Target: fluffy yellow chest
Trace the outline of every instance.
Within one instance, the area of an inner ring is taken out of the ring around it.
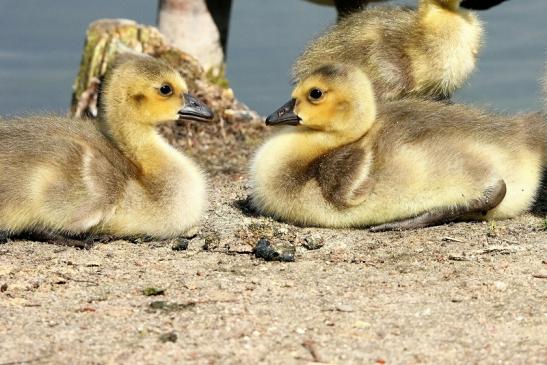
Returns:
[[[340,210],[325,197],[322,187],[318,179],[317,165],[323,156],[335,147],[329,146],[332,141],[325,140],[320,137],[301,134],[279,133],[268,140],[257,152],[252,162],[250,171],[252,190],[252,198],[254,207],[264,214],[276,217],[283,220],[302,224],[323,225],[346,225],[351,210]]]
[[[138,180],[132,180],[128,183],[122,200],[118,206],[114,215],[107,225],[111,231],[121,234],[152,234],[159,237],[168,237],[180,235],[197,223],[202,216],[206,207],[206,180],[199,168],[188,158],[166,144],[161,151],[157,150],[157,155],[146,160],[146,163],[142,166],[143,174]]]

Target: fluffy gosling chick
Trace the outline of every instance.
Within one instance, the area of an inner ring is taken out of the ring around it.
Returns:
[[[206,182],[202,173],[193,161],[169,145],[155,130],[157,124],[180,119],[211,119],[212,111],[188,93],[186,83],[177,72],[162,62],[146,56],[123,57],[107,76],[101,98],[101,112],[97,123],[54,116],[41,116],[0,120],[0,231],[13,235],[23,232],[39,233],[56,232],[68,236],[90,233],[124,236],[144,235],[159,238],[179,236],[198,223],[206,207]]]
[[[468,107],[423,100],[405,100],[376,105],[371,81],[360,69],[347,65],[328,65],[320,68],[295,86],[291,101],[269,116],[265,123],[272,125],[282,125],[257,151],[251,164],[252,204],[257,211],[294,224],[330,227],[357,227],[378,225],[375,230],[416,228],[456,220],[502,218],[512,217],[527,210],[534,201],[545,162],[547,137],[544,118],[540,113],[510,117],[498,116]]]
[[[316,39],[312,41],[296,61],[293,67],[293,77],[296,82],[304,79],[322,65],[334,63],[346,63],[358,66],[368,75],[374,87],[377,100],[382,101],[399,99],[408,95],[431,99],[442,99],[450,97],[453,91],[462,86],[474,69],[483,31],[480,23],[473,13],[460,7],[460,0],[419,0],[418,10],[386,6],[369,8],[347,16]]]

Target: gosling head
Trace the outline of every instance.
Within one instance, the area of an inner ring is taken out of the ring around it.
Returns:
[[[303,130],[346,135],[362,134],[368,130],[374,121],[376,114],[376,108],[373,90],[370,80],[362,71],[353,66],[342,64],[332,64],[323,66],[314,71],[311,75],[299,82],[292,93],[292,99],[266,118],[266,125],[290,125]]]
[[[105,119],[112,122],[119,121],[138,123],[151,126],[162,123],[182,119],[203,121],[212,119],[213,113],[206,105],[195,97],[189,94],[187,85],[178,72],[163,62],[148,56],[138,55],[122,56],[114,65],[107,76],[101,97],[101,108]]]

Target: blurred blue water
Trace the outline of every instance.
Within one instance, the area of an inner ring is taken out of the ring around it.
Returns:
[[[71,86],[79,65],[85,30],[90,21],[105,17],[123,17],[149,24],[155,23],[157,0],[96,0],[92,1],[74,0],[22,0],[14,1],[0,0],[0,115],[42,111],[66,111],[70,100]],[[336,14],[332,8],[317,6],[301,0],[234,0],[228,55],[228,76],[237,96],[253,108],[266,115],[287,99],[290,93],[288,74],[291,63],[311,38],[334,20]],[[478,70],[464,89],[458,92],[457,100],[488,105],[496,109],[505,111],[537,109],[541,107],[538,79],[542,76],[547,47],[547,0],[512,0],[493,9],[479,14],[486,24],[487,42],[482,52]]]

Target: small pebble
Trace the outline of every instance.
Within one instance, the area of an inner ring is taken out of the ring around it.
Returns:
[[[165,301],[155,301],[151,303],[150,302],[149,307],[152,309],[164,309],[167,307],[168,303]]]
[[[167,313],[183,311],[191,308],[195,307],[196,303],[194,302],[182,303],[178,303],[163,301],[155,301],[149,304],[149,310],[153,312],[158,311],[162,311]]]
[[[353,312],[354,310],[352,306],[348,305],[341,304],[337,304],[336,306],[336,310],[340,312]]]
[[[170,332],[160,335],[159,340],[163,343],[170,342],[174,343],[177,342],[178,338],[177,334],[174,332]]]
[[[183,239],[179,239],[172,247],[172,250],[177,251],[184,251],[188,249],[189,244],[189,240],[185,238],[181,238]]]
[[[471,260],[467,257],[463,255],[454,255],[450,254],[448,257],[448,260],[455,261],[469,261]]]
[[[288,229],[285,227],[279,227],[278,229],[277,227],[276,233],[279,235],[283,235],[288,233]]]
[[[354,329],[355,328],[363,329],[371,327],[371,324],[369,322],[361,321],[356,321],[353,325]]]
[[[152,287],[148,287],[144,289],[143,289],[142,293],[146,296],[156,296],[165,294],[165,289],[163,289]]]
[[[501,291],[505,291],[507,288],[507,284],[501,281],[495,281],[494,284],[495,288]]]
[[[0,292],[5,292],[8,288],[8,284],[5,283],[1,285],[0,288]]]
[[[267,261],[274,261],[291,262],[295,261],[295,246],[281,245],[279,247],[275,247],[266,239],[260,239],[255,247],[254,252],[256,257],[262,258]]]
[[[320,236],[312,236],[304,238],[304,242],[303,245],[306,249],[311,250],[316,250],[322,248],[324,245],[324,239]]]

